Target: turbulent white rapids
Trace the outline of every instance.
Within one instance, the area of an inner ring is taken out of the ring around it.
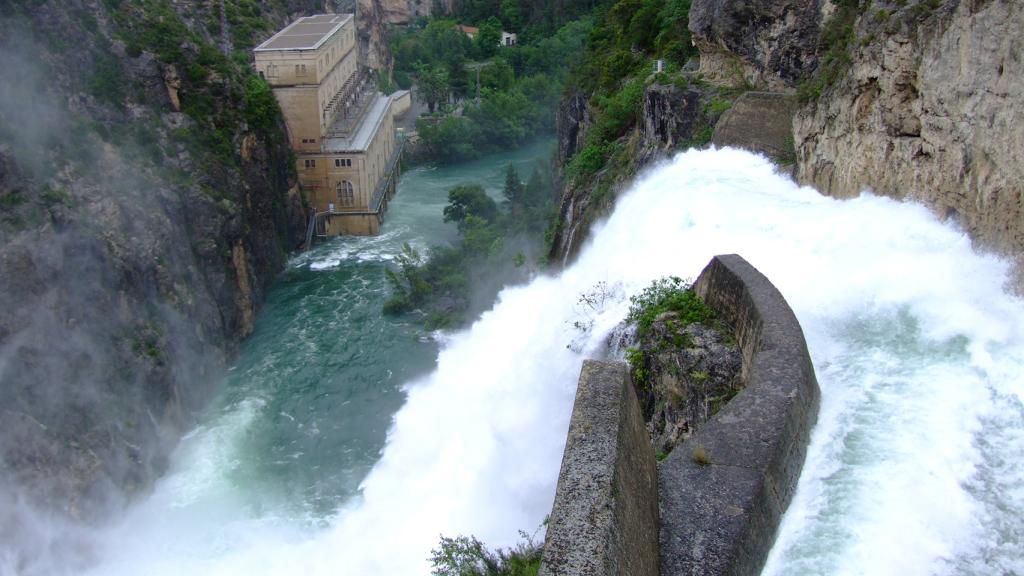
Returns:
[[[210,425],[178,455],[175,471],[104,540],[94,574],[209,575],[310,574],[420,575],[430,573],[427,558],[441,535],[473,534],[491,545],[508,546],[518,541],[517,530],[535,531],[550,510],[580,362],[583,356],[600,353],[607,333],[625,314],[628,296],[663,274],[694,278],[714,253],[739,253],[769,277],[789,300],[804,328],[822,389],[822,408],[801,482],[765,571],[769,574],[1024,574],[1024,384],[1024,305],[1002,291],[1008,268],[1001,260],[973,252],[965,235],[935,220],[924,208],[868,195],[847,202],[827,198],[775,174],[765,159],[734,150],[688,152],[649,173],[622,199],[574,264],[557,277],[540,277],[527,286],[506,289],[493,309],[445,344],[432,375],[408,384],[408,400],[396,416],[380,461],[362,484],[362,493],[321,526],[259,514],[238,504],[230,482],[217,474],[231,457],[232,434],[244,434],[246,407]],[[602,281],[609,286],[604,310],[580,309],[576,299]],[[580,319],[594,324],[587,335],[572,326]]]

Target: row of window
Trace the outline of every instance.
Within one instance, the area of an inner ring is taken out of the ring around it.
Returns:
[[[346,158],[339,158],[334,160],[335,167],[340,168],[348,168],[352,167],[352,159]],[[309,168],[316,168],[316,159],[304,159],[304,167],[308,169]]]
[[[329,202],[328,211],[334,211],[336,202],[343,207],[352,207],[356,205],[355,192],[355,187],[353,183],[349,181],[340,181],[335,188],[335,202]],[[318,185],[311,183],[303,183],[303,185],[313,189],[319,189]]]
[[[314,144],[318,141],[317,140],[316,138],[303,138],[302,141],[303,144]]]

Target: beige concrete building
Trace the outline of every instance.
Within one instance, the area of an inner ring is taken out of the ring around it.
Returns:
[[[408,108],[404,104],[408,94],[402,93],[386,96],[378,92],[373,73],[358,63],[354,17],[349,14],[325,14],[301,18],[279,32],[255,49],[255,64],[258,72],[271,86],[284,114],[292,147],[296,154],[300,184],[316,211],[309,233],[324,236],[343,234],[377,235],[388,202],[395,192],[402,146],[396,139],[394,116]]]

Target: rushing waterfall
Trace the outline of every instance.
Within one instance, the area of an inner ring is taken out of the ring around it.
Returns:
[[[535,531],[550,509],[581,359],[603,352],[607,333],[624,317],[630,295],[664,274],[695,277],[714,253],[739,253],[769,277],[789,300],[804,328],[822,389],[822,408],[798,491],[769,561],[768,574],[839,574],[1024,573],[1024,403],[1024,306],[1002,290],[1009,269],[1002,260],[974,252],[965,234],[936,220],[923,207],[868,195],[845,202],[825,197],[777,175],[764,158],[729,150],[687,152],[648,172],[618,203],[613,215],[593,231],[577,262],[558,275],[504,290],[495,306],[467,330],[445,337],[433,372],[405,384],[406,400],[393,418],[384,449],[356,495],[327,516],[308,520],[262,509],[240,483],[222,471],[240,457],[235,447],[260,413],[258,399],[242,401],[184,442],[172,475],[105,537],[94,574],[338,574],[421,575],[429,572],[427,557],[441,535],[473,534],[493,546],[509,546],[518,540],[517,530]],[[603,309],[580,308],[578,296],[600,289]]]

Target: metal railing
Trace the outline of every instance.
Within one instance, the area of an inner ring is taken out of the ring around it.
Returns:
[[[313,213],[310,218],[310,220],[307,229],[305,245],[305,249],[309,250],[308,249],[312,247],[312,242],[316,227],[317,223],[318,214],[314,207]]]

